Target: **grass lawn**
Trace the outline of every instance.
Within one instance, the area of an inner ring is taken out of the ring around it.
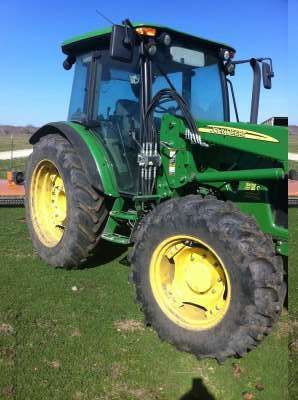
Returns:
[[[27,135],[23,134],[25,135],[20,135],[14,136],[13,146],[14,150],[32,148],[28,141],[31,135]],[[13,170],[21,171],[25,171],[26,162],[27,158],[18,158],[14,159],[12,164]],[[0,152],[10,150],[11,146],[11,141],[10,136],[0,136]],[[11,168],[11,164],[10,160],[0,160],[0,179],[6,178],[6,172]]]
[[[35,400],[192,400],[239,400],[243,399],[266,400],[287,400],[288,370],[288,316],[285,312],[271,335],[255,350],[242,359],[230,359],[222,365],[213,360],[198,361],[191,355],[176,351],[171,345],[161,342],[153,330],[143,325],[142,314],[134,301],[133,287],[128,283],[129,268],[125,261],[126,249],[109,245],[103,245],[101,256],[89,269],[75,271],[66,271],[47,267],[36,255],[32,249],[24,220],[24,209],[0,209],[1,230],[0,235],[0,334],[0,399]],[[297,271],[293,270],[291,279],[296,283]],[[298,298],[293,299],[297,305]]]
[[[297,268],[298,262],[298,250],[297,246],[298,234],[298,208],[290,208],[289,213],[289,239],[290,243],[289,252],[290,255],[289,260],[289,309],[290,321],[289,349],[289,385],[290,399],[298,399],[298,385],[297,383],[298,369],[298,300]]]
[[[15,150],[31,148],[32,147],[29,142],[30,135],[29,134],[26,134],[22,135],[15,135],[13,138],[13,149]],[[11,149],[11,139],[10,135],[4,135],[6,136],[1,135],[0,138],[0,152],[2,151],[6,151]]]
[[[293,134],[288,136],[288,142],[289,152],[294,152],[298,153],[298,136],[297,134]]]
[[[25,171],[26,167],[27,158],[16,158],[18,159],[14,159],[12,165],[13,170],[18,171]],[[11,169],[11,164],[10,160],[0,160],[0,179],[6,178],[7,171]]]

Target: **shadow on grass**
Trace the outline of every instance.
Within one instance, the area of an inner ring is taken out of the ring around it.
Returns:
[[[127,250],[127,246],[119,244],[115,244],[104,240],[102,240],[97,250],[95,255],[88,260],[84,268],[89,269],[102,266],[103,265],[111,262],[123,255],[123,257],[119,261],[120,264],[127,266],[129,265],[126,255]]]
[[[201,378],[196,378],[194,379],[193,380],[193,384],[191,390],[182,396],[179,400],[216,400],[214,396],[210,394],[208,390],[205,386]]]

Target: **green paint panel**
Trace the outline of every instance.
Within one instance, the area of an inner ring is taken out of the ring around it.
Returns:
[[[77,132],[84,141],[88,148],[95,162],[100,176],[103,184],[105,194],[109,196],[115,197],[119,197],[115,175],[113,171],[114,168],[103,145],[98,136],[91,131],[79,124],[71,122],[67,123]]]
[[[284,127],[271,126],[267,125],[259,125],[244,123],[233,123],[209,121],[198,121],[198,126],[202,139],[208,143],[227,147],[262,156],[285,162],[288,160],[288,129]],[[208,126],[224,127],[228,129],[226,130],[219,128],[214,130],[222,133],[203,133],[204,128],[208,128]],[[256,139],[241,137],[241,134],[245,135],[246,133],[248,136],[250,131]],[[253,134],[258,133],[265,136],[264,137]],[[231,136],[237,134],[240,136]],[[241,130],[238,133],[237,130]]]
[[[132,24],[135,28],[144,26],[156,28],[156,29],[165,31],[171,34],[175,35],[184,36],[189,40],[198,41],[207,45],[226,48],[235,51],[235,49],[230,46],[226,44],[199,37],[177,30],[161,25],[149,23],[142,23],[136,22]],[[63,51],[67,54],[67,46],[76,43],[91,39],[99,38],[105,35],[109,35],[112,30],[112,26],[102,29],[96,30],[79,35],[73,37],[64,41],[62,44]]]
[[[287,240],[288,236],[288,230],[275,224],[273,215],[269,199],[269,192],[271,189],[270,182],[262,184],[249,181],[244,181],[239,183],[237,190],[233,189],[232,185],[227,184],[222,187],[221,191],[225,198],[235,203],[240,210],[245,213],[255,217],[262,231],[269,234],[275,238],[281,240]]]

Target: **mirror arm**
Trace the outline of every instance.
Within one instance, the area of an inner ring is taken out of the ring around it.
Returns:
[[[250,119],[250,123],[254,123],[256,124],[258,119],[259,103],[260,93],[261,77],[261,73],[259,64],[259,60],[253,58],[250,60],[250,64],[253,70],[253,86],[252,90],[251,107]]]
[[[237,106],[236,101],[233,85],[231,81],[227,78],[226,80],[229,85],[232,97],[232,98],[234,109],[236,120],[238,122],[239,122],[239,118]]]

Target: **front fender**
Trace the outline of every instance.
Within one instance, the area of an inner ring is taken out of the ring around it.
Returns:
[[[83,167],[88,177],[90,184],[99,191],[111,197],[120,197],[118,190],[115,175],[113,170],[113,166],[105,149],[104,146],[98,137],[90,130],[79,124],[71,122],[53,122],[43,126],[32,135],[29,141],[33,145],[39,141],[43,137],[49,134],[58,134],[64,136],[72,145],[80,158]]]

